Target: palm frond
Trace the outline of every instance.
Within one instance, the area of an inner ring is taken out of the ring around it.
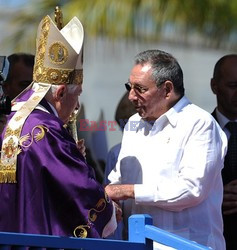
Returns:
[[[87,35],[97,37],[105,36],[111,39],[138,39],[142,41],[157,41],[162,38],[166,38],[181,41],[188,41],[190,34],[200,36],[205,43],[216,47],[225,45],[231,42],[235,44],[235,39],[237,27],[237,1],[233,0],[226,1],[224,0],[203,0],[199,1],[195,0],[122,0],[70,0],[64,1],[50,0],[36,0],[31,2],[26,6],[9,17],[3,15],[4,19],[9,18],[9,26],[13,31],[12,35],[5,40],[5,45],[11,43],[15,49],[21,50],[27,48],[34,51],[35,34],[39,23],[43,16],[48,15],[53,16],[55,6],[60,5],[63,11],[64,19],[66,24],[73,16],[79,17],[83,24]]]

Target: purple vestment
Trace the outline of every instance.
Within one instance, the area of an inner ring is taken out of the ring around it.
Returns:
[[[101,237],[104,228],[111,218],[113,211],[113,206],[111,200],[105,196],[103,187],[95,180],[94,171],[86,162],[77,148],[76,144],[68,132],[63,126],[63,122],[55,116],[44,98],[41,103],[50,113],[37,109],[32,112],[26,120],[21,133],[22,139],[20,152],[17,159],[17,183],[8,183],[0,184],[0,231],[16,232],[65,236],[73,236],[74,229],[77,235],[86,230],[86,237]],[[20,97],[22,101],[29,95],[29,91]],[[9,118],[16,112],[12,112],[9,116]],[[1,145],[3,138],[4,132],[1,138]]]

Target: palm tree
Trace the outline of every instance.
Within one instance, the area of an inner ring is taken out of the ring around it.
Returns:
[[[97,37],[105,36],[111,39],[138,39],[142,41],[157,41],[161,39],[171,42],[178,42],[196,44],[221,48],[229,46],[235,48],[237,21],[237,1],[233,0],[226,1],[222,0],[215,1],[211,0],[117,0],[66,0],[62,1],[52,0],[29,1],[27,6],[18,10],[11,16],[10,23],[15,28],[13,34],[4,42],[7,44],[11,43],[18,50],[34,49],[36,28],[43,16],[47,14],[53,16],[54,9],[56,5],[60,5],[63,11],[65,23],[69,21],[73,16],[77,16],[82,22],[85,28],[87,35]],[[4,15],[3,10],[1,10],[1,17]],[[9,18],[6,14],[4,18]]]

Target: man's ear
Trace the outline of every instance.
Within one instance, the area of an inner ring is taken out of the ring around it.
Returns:
[[[168,97],[169,97],[171,93],[174,89],[173,83],[171,81],[167,80],[164,84],[165,90],[165,96]]]
[[[60,101],[64,96],[66,92],[66,86],[64,85],[60,85],[57,89],[55,93],[55,97],[56,101]]]
[[[216,94],[217,92],[217,83],[215,79],[213,77],[211,80],[211,88],[213,93]]]

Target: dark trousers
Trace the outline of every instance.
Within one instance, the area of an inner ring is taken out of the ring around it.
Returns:
[[[226,243],[226,250],[237,250],[237,214],[233,214],[235,215],[225,215],[223,216],[224,228],[224,235]]]

